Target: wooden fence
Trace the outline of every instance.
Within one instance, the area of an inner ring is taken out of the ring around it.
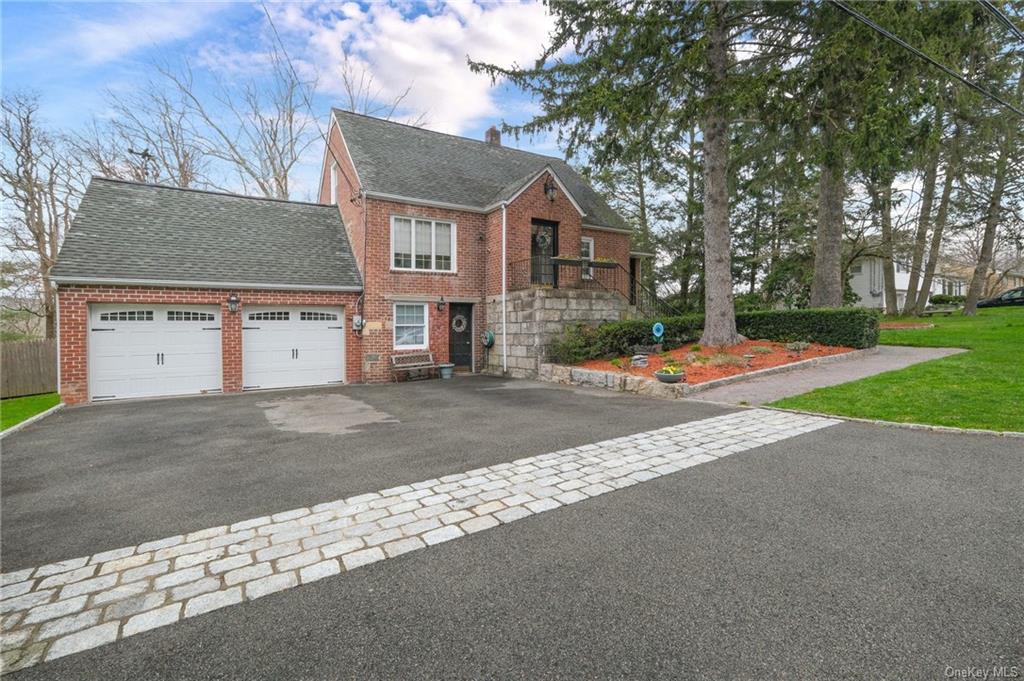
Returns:
[[[4,398],[52,392],[57,391],[57,345],[54,339],[13,342],[0,344],[0,398]]]

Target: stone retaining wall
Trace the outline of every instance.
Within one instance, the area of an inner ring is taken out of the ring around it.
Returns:
[[[563,332],[567,326],[580,323],[592,325],[631,318],[633,312],[623,297],[615,293],[569,289],[529,289],[509,293],[507,301],[508,375],[515,378],[537,378],[541,363],[547,361],[549,347]],[[495,334],[495,345],[487,352],[486,372],[502,374],[502,308],[500,295],[487,298],[487,317],[490,330]]]

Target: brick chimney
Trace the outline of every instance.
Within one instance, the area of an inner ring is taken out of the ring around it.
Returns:
[[[485,141],[489,144],[501,147],[501,135],[496,126],[492,125],[485,133]]]

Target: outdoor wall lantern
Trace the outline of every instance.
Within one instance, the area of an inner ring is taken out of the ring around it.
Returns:
[[[544,192],[547,198],[552,202],[554,202],[556,197],[557,191],[557,186],[551,177],[548,177],[544,185]]]
[[[439,311],[443,311],[445,307],[445,301],[443,296],[441,296],[441,298],[437,301],[436,306],[437,310]]]
[[[237,293],[232,292],[229,296],[227,300],[228,308],[231,313],[235,313],[239,310],[240,298]]]

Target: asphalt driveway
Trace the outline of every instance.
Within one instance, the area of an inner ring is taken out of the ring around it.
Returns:
[[[722,407],[697,403],[663,401],[548,384],[473,376],[442,381],[111,403],[66,409],[2,441],[2,567],[5,572],[389,487],[722,413]]]
[[[845,423],[732,456],[306,586],[222,610],[16,673],[16,679],[106,678],[111,679],[536,678],[951,678],[949,670],[1022,667],[1024,599],[1020,578],[1024,571],[1024,447],[1019,439],[955,435]],[[599,410],[588,428],[603,429],[619,407],[595,397],[578,408]],[[617,415],[632,424],[648,408],[647,402],[632,402]],[[542,422],[519,423],[517,429],[530,444]],[[684,415],[691,405],[673,404]]]

